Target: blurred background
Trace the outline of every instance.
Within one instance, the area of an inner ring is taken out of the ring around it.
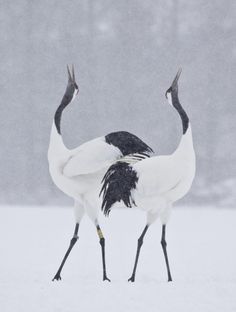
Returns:
[[[192,124],[197,161],[197,175],[191,191],[179,204],[225,207],[234,207],[236,202],[236,169],[235,165],[236,121],[235,87],[236,81],[236,2],[232,0],[219,1],[189,0],[121,0],[117,1],[99,0],[35,1],[23,0],[19,1],[0,1],[0,38],[1,46],[0,69],[1,113],[0,139],[1,143],[0,158],[0,204],[68,205],[72,201],[54,186],[48,173],[47,152],[51,125],[55,111],[60,102],[67,84],[66,64],[75,63],[76,78],[80,88],[79,97],[65,110],[62,120],[62,134],[66,145],[70,148],[75,147],[86,141],[116,130],[127,130],[139,136],[155,150],[156,154],[167,154],[173,152],[179,142],[182,132],[181,122],[178,115],[167,103],[164,95],[180,66],[183,70],[179,84],[179,97],[190,118]]]

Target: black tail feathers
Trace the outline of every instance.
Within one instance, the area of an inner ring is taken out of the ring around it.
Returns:
[[[138,180],[137,172],[133,168],[132,166],[125,162],[118,161],[109,168],[104,177],[102,181],[103,185],[100,193],[100,197],[102,193],[103,195],[102,210],[107,217],[110,212],[112,206],[117,202],[123,201],[126,206],[130,208],[134,205],[136,205],[131,195],[131,191],[136,188],[136,184]]]

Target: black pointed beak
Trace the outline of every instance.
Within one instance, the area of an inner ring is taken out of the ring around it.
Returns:
[[[177,89],[178,87],[178,82],[180,75],[182,71],[182,68],[180,68],[177,73],[171,85],[172,90],[173,89]]]

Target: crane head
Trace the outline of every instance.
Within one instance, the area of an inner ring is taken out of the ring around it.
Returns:
[[[71,101],[75,98],[79,91],[79,88],[75,80],[74,67],[72,64],[72,70],[70,71],[68,64],[67,66],[68,78],[68,82],[66,91],[66,95],[71,99]]]
[[[171,85],[168,89],[165,94],[165,96],[168,100],[168,101],[172,106],[172,95],[177,95],[178,93],[178,82],[180,75],[182,71],[182,69],[180,68],[177,73]]]

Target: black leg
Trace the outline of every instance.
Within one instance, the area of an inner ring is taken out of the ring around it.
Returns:
[[[106,270],[105,253],[105,239],[101,230],[100,226],[99,225],[95,226],[97,227],[97,231],[100,241],[99,240],[101,247],[102,252],[102,256],[103,272],[103,281],[107,280],[108,281],[110,282],[110,279],[107,277]]]
[[[167,270],[168,276],[168,282],[171,281],[172,281],[172,279],[170,271],[168,258],[167,251],[167,244],[165,238],[166,225],[164,225],[166,224],[162,225],[162,232],[161,243],[164,254]]]
[[[143,243],[143,239],[146,233],[149,226],[147,225],[146,225],[141,235],[138,240],[138,243],[136,255],[135,262],[132,275],[128,280],[129,281],[134,282],[135,280],[136,270],[139,257],[141,247]]]
[[[74,234],[70,242],[69,248],[68,249],[66,253],[58,270],[52,281],[57,280],[61,280],[61,274],[60,276],[63,267],[73,247],[78,239],[78,235],[77,237],[79,227],[79,223],[76,223],[75,230],[74,229]]]

